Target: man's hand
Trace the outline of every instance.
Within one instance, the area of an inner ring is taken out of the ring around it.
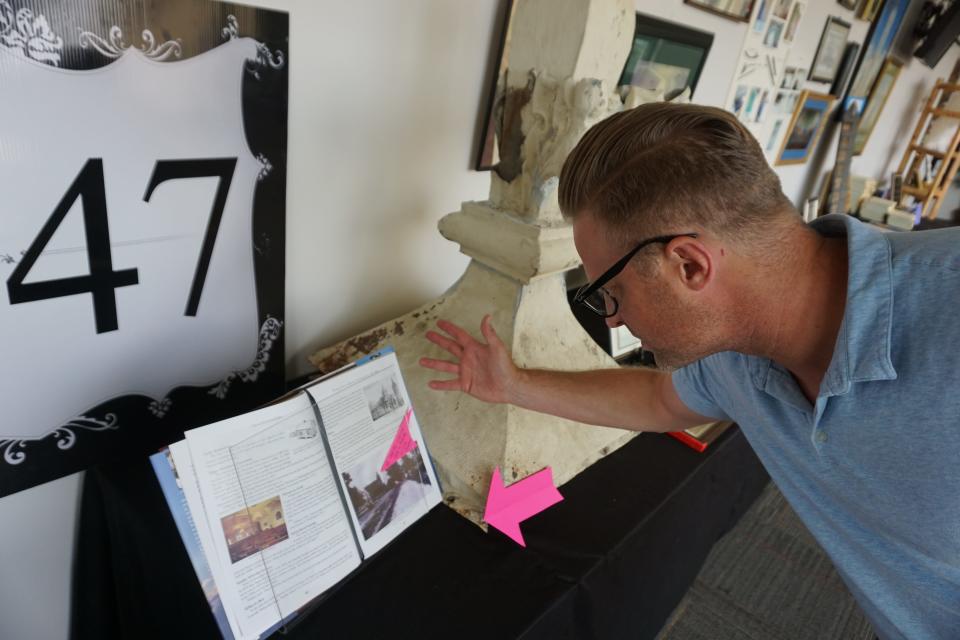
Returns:
[[[476,340],[466,331],[457,325],[445,320],[438,320],[437,325],[446,335],[433,331],[426,332],[426,338],[454,356],[452,361],[427,358],[421,358],[420,363],[424,367],[456,375],[454,379],[430,381],[429,388],[436,390],[459,390],[486,402],[502,403],[511,401],[510,391],[514,390],[521,373],[513,362],[504,344],[493,329],[490,315],[486,315],[481,322],[481,331],[486,343]]]

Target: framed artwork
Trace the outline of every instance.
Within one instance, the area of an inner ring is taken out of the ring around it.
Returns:
[[[880,72],[868,98],[866,107],[862,113],[854,140],[854,155],[860,155],[863,151],[875,126],[881,112],[890,94],[902,68],[902,63],[889,57]]]
[[[748,22],[752,13],[755,0],[684,0],[685,3],[711,13],[739,22]]]
[[[779,45],[784,26],[784,22],[776,20],[771,20],[762,44],[768,47],[775,48]]]
[[[753,26],[754,31],[758,33],[763,33],[770,7],[773,1],[774,0],[759,0],[759,4]]]
[[[785,138],[776,161],[776,165],[795,164],[801,164],[807,161],[819,138],[827,119],[835,98],[827,94],[823,94],[806,91],[802,91],[790,121],[786,129]]]
[[[835,96],[841,96],[845,90],[858,56],[860,49],[860,44],[855,42],[851,42],[846,45],[839,70],[831,86],[829,93]]]
[[[826,21],[810,71],[809,80],[818,82],[833,83],[841,64],[851,25],[837,17],[829,16]]]
[[[845,96],[845,108],[850,97],[866,98],[874,84],[875,80],[892,48],[909,6],[911,0],[887,0],[871,25],[864,49]]]
[[[506,0],[505,12],[496,60],[495,75],[488,90],[489,94],[486,107],[478,154],[474,168],[478,171],[492,170],[496,167],[500,159],[499,146],[503,130],[504,106],[506,83],[506,73],[508,67],[511,29],[515,6],[513,0]]]
[[[877,12],[883,3],[883,0],[860,0],[855,15],[859,19],[869,21],[873,21],[877,14]]]
[[[619,82],[620,86],[629,85],[669,97],[678,93],[689,86],[693,96],[714,38],[712,34],[654,18],[637,12],[635,32],[632,47]]]
[[[774,5],[772,11],[772,15],[782,20],[787,20],[789,15],[790,8],[793,0],[774,0]]]
[[[160,3],[113,0],[18,0],[16,12],[7,0],[0,0],[0,87],[13,98],[0,101],[0,269],[0,349],[8,366],[0,374],[0,497],[116,457],[135,458],[182,437],[183,430],[243,413],[277,397],[284,389],[284,303],[289,14],[207,0],[170,0]]]
[[[787,22],[783,37],[785,42],[793,42],[796,32],[796,31],[805,9],[805,4],[801,2],[795,2],[791,11],[790,16]]]

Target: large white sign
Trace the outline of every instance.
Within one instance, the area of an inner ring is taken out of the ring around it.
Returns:
[[[90,71],[63,70],[26,57],[21,48],[0,46],[0,282],[0,328],[4,365],[0,374],[0,439],[37,439],[110,398],[132,394],[146,395],[160,403],[175,385],[210,385],[250,366],[257,356],[259,326],[253,262],[252,211],[256,183],[268,168],[250,152],[243,131],[241,85],[247,61],[257,57],[257,41],[238,37],[188,60],[161,62],[150,57],[169,55],[169,48],[113,50],[107,41],[88,41],[117,56],[115,62]]]

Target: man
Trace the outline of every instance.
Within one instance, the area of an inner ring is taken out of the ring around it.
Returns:
[[[589,130],[567,159],[560,177],[559,206],[572,222],[575,243],[590,282],[575,298],[606,318],[610,326],[626,325],[654,355],[661,371],[627,369],[575,372],[526,370],[516,367],[486,316],[481,323],[482,341],[445,320],[426,337],[453,355],[452,360],[422,359],[421,365],[455,376],[429,385],[436,390],[460,390],[487,402],[505,402],[587,423],[650,431],[678,430],[716,419],[735,419],[786,498],[829,555],[881,638],[960,638],[960,394],[955,379],[960,368],[960,234],[955,230],[887,234],[847,216],[826,216],[805,227],[783,193],[754,138],[727,112],[708,107],[659,103],[616,114]]]

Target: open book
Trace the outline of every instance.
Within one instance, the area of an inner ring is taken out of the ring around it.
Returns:
[[[394,353],[388,350],[332,373],[268,407],[186,432],[186,439],[150,458],[224,638],[263,638],[286,624],[441,500],[441,492]]]

